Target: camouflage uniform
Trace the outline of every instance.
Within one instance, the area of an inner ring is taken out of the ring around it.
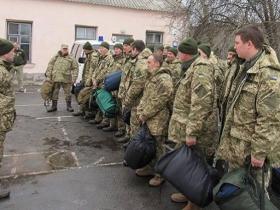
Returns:
[[[164,67],[168,67],[171,71],[171,75],[173,83],[173,86],[175,86],[180,79],[181,73],[181,61],[177,59],[173,60],[175,61],[170,62],[167,60],[165,60],[165,62],[163,64]]]
[[[15,51],[14,64],[14,68],[16,76],[17,77],[18,87],[20,91],[23,91],[23,68],[26,63],[27,63],[27,59],[25,53],[22,49],[16,49]]]
[[[118,113],[116,117],[111,119],[110,118],[110,123],[111,127],[117,127],[119,131],[120,130],[125,130],[125,125],[122,119],[121,114],[121,102],[118,98],[118,91],[115,91],[111,93],[116,99],[118,106]],[[125,61],[125,57],[122,55],[118,56],[113,55],[114,62],[113,63],[109,70],[108,74],[115,72],[122,69],[123,66]]]
[[[126,71],[126,76],[124,84],[124,88],[127,92],[124,92],[123,107],[131,108],[130,129],[130,136],[134,136],[134,135],[138,130],[140,126],[139,121],[136,115],[136,108],[138,105],[142,96],[144,87],[146,81],[147,73],[147,58],[153,53],[147,48],[146,48],[135,58],[130,60],[129,64],[125,67],[130,68],[124,71]]]
[[[263,51],[259,52],[251,61],[246,62],[240,66],[240,69],[236,68],[235,72],[231,72],[226,83],[225,87],[224,99],[226,103],[224,114],[224,121],[220,138],[220,145],[217,152],[217,158],[228,161],[230,169],[238,168],[243,166],[246,157],[252,155],[258,159],[262,159],[266,158],[271,165],[278,168],[280,164],[279,132],[280,120],[279,112],[280,108],[280,66],[275,53],[271,48],[265,47]]]
[[[58,100],[59,92],[61,86],[63,87],[66,101],[71,101],[71,93],[72,83],[76,81],[78,74],[78,64],[76,60],[69,55],[65,56],[62,56],[61,52],[59,50],[58,54],[51,59],[48,65],[46,73],[47,78],[53,81],[54,81],[54,89],[53,93],[52,100],[56,101]]]
[[[154,72],[150,75],[148,75],[147,81],[144,88],[143,95],[137,108],[137,117],[141,116],[147,125],[152,135],[156,137],[157,143],[157,152],[156,159],[157,159],[164,154],[164,149],[163,145],[165,137],[167,137],[168,124],[170,116],[170,112],[167,105],[172,98],[173,94],[173,85],[170,70],[163,67]]]
[[[208,60],[197,57],[185,73],[183,79],[181,80],[177,91],[175,97],[172,116],[169,125],[169,139],[180,144],[185,143],[188,136],[194,136],[197,140],[197,146],[207,158],[213,156],[217,145],[218,137],[217,108],[214,99],[215,90],[214,79],[214,69]]]
[[[103,85],[104,80],[106,75],[110,72],[110,69],[113,64],[114,60],[112,56],[108,50],[108,53],[104,56],[100,56],[98,65],[96,69],[93,73],[92,78],[93,82],[95,79],[98,88],[101,88]],[[99,110],[96,115],[95,120],[96,121],[100,121],[103,119],[101,111]],[[106,122],[108,122],[108,119],[106,119]]]
[[[8,63],[0,59],[0,164],[1,162],[3,157],[4,147],[4,143],[5,137],[7,132],[10,131],[13,125],[15,118],[15,97],[14,95],[12,81],[13,77],[11,72],[12,68],[11,64]]]
[[[82,78],[82,82],[85,86],[86,87],[91,87],[92,85],[92,77],[93,73],[97,67],[98,66],[99,56],[98,52],[97,51],[93,51],[87,55],[86,58],[83,70]]]
[[[97,51],[93,51],[87,55],[86,58],[83,70],[82,79],[82,85],[83,83],[85,87],[92,87],[92,77],[93,73],[96,69],[98,64],[99,59],[99,55]],[[88,100],[81,100],[79,101],[80,107],[80,112],[84,113],[88,108]],[[90,98],[89,94],[91,94],[91,91],[86,91],[88,94],[84,94],[83,97],[84,98]],[[84,101],[82,104],[81,101]],[[76,97],[79,98],[80,96]]]

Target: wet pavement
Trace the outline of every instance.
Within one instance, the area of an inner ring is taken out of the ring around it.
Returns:
[[[169,198],[171,193],[177,191],[167,183],[158,188],[148,187],[148,178],[141,178],[136,176],[133,170],[126,168],[122,165],[123,153],[121,146],[115,142],[112,133],[105,133],[97,129],[79,117],[72,117],[70,113],[66,112],[63,95],[60,96],[58,112],[54,113],[46,113],[43,103],[38,92],[38,87],[27,87],[27,93],[17,93],[16,98],[17,119],[13,129],[7,136],[5,144],[5,154],[3,162],[3,166],[0,170],[0,177],[5,180],[4,185],[8,185],[11,192],[11,198],[0,202],[0,210],[133,210],[177,210],[182,208],[185,204],[173,204]],[[76,110],[78,105],[74,103],[74,107]],[[52,163],[58,163],[55,167]],[[214,208],[209,206],[209,210]]]

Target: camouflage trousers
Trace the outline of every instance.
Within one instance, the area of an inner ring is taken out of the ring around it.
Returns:
[[[131,110],[130,125],[130,137],[136,136],[135,135],[138,131],[139,130],[141,125],[140,124],[137,114],[137,108],[135,107],[134,106]]]
[[[15,68],[15,74],[16,76],[18,89],[23,89],[23,69],[24,65],[19,65],[21,66],[17,66],[13,67]]]
[[[155,165],[158,160],[166,153],[166,148],[165,150],[164,144],[166,137],[162,136],[154,136],[156,143],[156,157],[151,161],[152,162],[148,165],[151,166],[153,169]]]
[[[62,87],[64,91],[65,99],[67,101],[71,101],[71,93],[72,85],[71,83],[67,83],[55,82],[54,85],[53,93],[52,98],[52,100],[56,100],[57,101],[59,97],[59,92],[61,88]]]
[[[0,132],[0,166],[1,168],[1,163],[3,158],[4,150],[4,143],[6,135],[6,132]]]

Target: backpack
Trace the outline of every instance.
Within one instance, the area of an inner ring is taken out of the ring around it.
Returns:
[[[96,90],[95,94],[96,100],[96,102],[100,110],[101,110],[105,117],[109,118],[113,118],[116,116],[117,110],[117,104],[116,100],[112,95],[112,94],[104,89],[98,89],[100,90]]]
[[[53,89],[54,87],[54,82],[51,80],[45,80],[42,85],[40,91],[41,96],[44,101],[44,105],[46,106],[49,101],[52,100]]]
[[[104,89],[110,92],[113,91],[115,91],[119,89],[119,86],[121,81],[122,71],[119,70],[119,71],[114,72],[106,76],[104,82]]]

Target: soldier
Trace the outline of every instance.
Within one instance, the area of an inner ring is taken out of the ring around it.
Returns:
[[[14,43],[15,52],[14,63],[14,68],[17,80],[18,90],[18,92],[24,92],[23,81],[23,68],[24,66],[27,62],[26,54],[25,53],[20,47],[18,43]]]
[[[184,67],[188,66],[187,70],[184,74],[184,76],[180,83],[175,96],[173,111],[169,125],[168,135],[169,133],[169,140],[176,142],[177,146],[184,144],[201,152],[201,153],[210,164],[217,145],[218,126],[216,109],[214,99],[214,69],[209,61],[198,56],[197,42],[190,38],[191,39],[186,39],[178,46],[179,53],[179,57],[183,63]],[[176,193],[171,196],[172,201],[181,202],[186,201],[186,197],[179,193]],[[188,205],[183,209],[186,210],[200,209],[194,204],[188,201]]]
[[[12,63],[14,59],[14,45],[10,42],[6,40],[0,38],[0,168],[1,166],[4,150],[4,143],[7,132],[11,130],[15,119],[16,114],[15,107],[15,99],[12,82],[13,77],[12,73]],[[9,197],[9,191],[4,191],[0,188],[0,199],[4,198]]]
[[[47,78],[48,79],[54,81],[54,88],[52,98],[52,107],[51,107],[46,111],[51,112],[57,111],[57,103],[59,95],[59,91],[62,86],[64,90],[64,91],[67,108],[67,111],[72,112],[74,111],[71,105],[71,89],[77,78],[78,74],[78,64],[76,60],[69,55],[68,46],[69,45],[62,44],[61,47],[60,51],[51,59],[49,63],[45,74]]]
[[[171,74],[174,87],[175,86],[179,80],[181,75],[181,61],[178,59],[177,58],[178,50],[175,48],[171,48],[170,46],[167,51],[167,55],[165,61],[163,65],[165,65],[171,70]]]
[[[158,45],[160,46],[156,46],[154,52],[156,54],[163,56],[164,50],[164,46],[162,45]]]
[[[92,87],[92,77],[93,73],[97,67],[99,59],[99,56],[97,51],[93,49],[92,45],[88,42],[86,42],[83,47],[84,52],[86,56],[86,57],[83,70],[81,84],[85,87]],[[77,112],[73,113],[74,116],[78,116],[85,115],[85,112],[88,111],[88,102],[85,104],[80,104],[80,110]]]
[[[100,56],[98,65],[96,69],[93,73],[92,79],[93,83],[93,89],[102,88],[105,77],[109,72],[114,60],[112,56],[109,51],[110,47],[109,43],[105,42],[102,42],[99,47],[98,50]],[[102,129],[106,127],[109,127],[110,123],[109,124],[109,119],[105,118],[103,118],[103,115],[100,110],[98,110],[94,120],[90,120],[89,123],[92,124],[97,124],[97,129]]]
[[[170,69],[163,67],[162,68],[163,58],[161,55],[154,54],[149,57],[147,61],[148,67],[148,74],[147,81],[144,88],[143,95],[137,108],[137,115],[139,119],[142,124],[146,123],[151,133],[154,137],[156,141],[157,149],[156,157],[154,162],[158,161],[161,156],[165,153],[164,146],[164,142],[167,136],[168,124],[170,115],[170,111],[166,105],[172,100],[173,90],[173,86]],[[145,176],[154,175],[154,177],[149,181],[149,185],[156,187],[162,184],[164,180],[159,174],[154,174],[149,166],[143,167],[145,168],[135,170],[138,176]]]
[[[136,107],[138,106],[143,93],[144,86],[146,81],[147,73],[147,64],[146,59],[153,53],[147,48],[145,48],[145,43],[141,40],[137,40],[132,43],[132,58],[130,61],[130,65],[128,66],[129,70],[127,70],[127,77],[124,84],[126,91],[124,97],[123,104],[123,110],[127,109],[131,109],[130,128],[130,137],[133,137],[138,130],[140,126],[139,120],[136,115]]]
[[[255,26],[248,26],[239,30],[235,35],[235,47],[238,57],[246,60],[240,67],[227,82],[227,95],[224,116],[220,138],[220,144],[217,153],[217,158],[227,161],[228,171],[231,171],[237,168],[244,167],[245,163],[245,159],[249,158],[252,167],[258,181],[262,183],[261,178],[262,168],[267,161],[266,168],[271,166],[279,167],[279,154],[280,118],[279,114],[280,108],[280,65],[273,49],[264,45],[264,40],[263,33]],[[269,177],[266,170],[265,177],[267,188]]]
[[[170,48],[171,50],[171,47],[169,46],[165,46],[163,51],[163,55],[162,53],[163,57],[164,61],[167,57],[167,55]],[[175,47],[174,49],[176,49]]]
[[[131,44],[135,41],[133,40],[135,39],[129,38],[125,40],[124,39],[123,45],[125,57],[125,61],[122,67],[122,71],[123,71],[121,80],[118,93],[118,102],[120,103],[119,106],[122,107],[122,105],[126,91],[125,87],[125,83],[130,73],[131,65],[130,60],[132,59],[131,54],[132,48]],[[118,143],[123,143],[127,142],[130,138],[130,126],[126,124],[125,126],[125,130],[120,128],[119,128],[118,132],[115,133],[115,137],[122,137],[118,139],[117,140]]]
[[[121,44],[115,44],[114,47],[114,53],[113,57],[114,61],[108,73],[108,74],[117,71],[121,70],[122,67],[125,61],[125,59],[123,55],[123,45]],[[108,127],[103,128],[103,131],[108,132],[117,131],[118,129],[123,130],[124,130],[125,125],[121,118],[121,111],[120,109],[117,113],[117,115],[115,118],[111,118],[110,121],[110,126]],[[112,94],[117,100],[118,101],[117,97],[118,93],[117,91],[114,91]],[[120,106],[118,107],[121,109]],[[120,104],[120,102],[117,103]]]
[[[236,51],[234,47],[235,46],[231,46],[228,50],[227,57],[227,64],[230,65],[231,65],[231,64],[236,56],[237,56]]]

